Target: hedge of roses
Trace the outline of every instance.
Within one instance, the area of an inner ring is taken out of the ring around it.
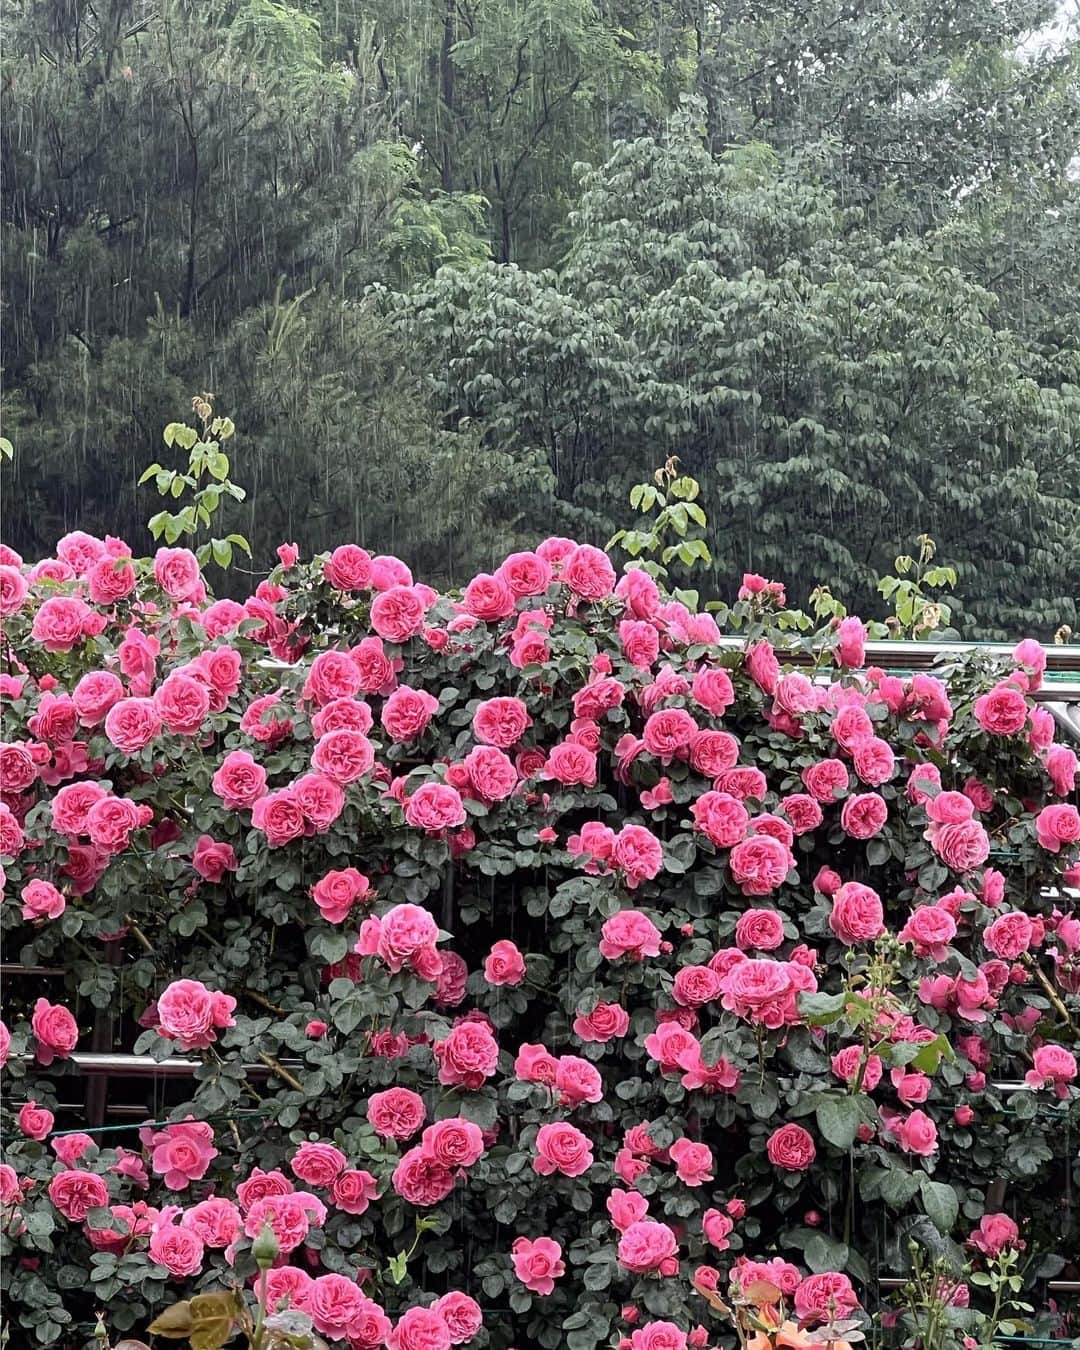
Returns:
[[[100,1306],[114,1329],[139,1328],[182,1294],[253,1282],[252,1244],[268,1224],[278,1243],[270,1295],[306,1312],[324,1338],[364,1349],[445,1350],[452,1345],[668,1350],[722,1343],[707,1293],[768,1275],[810,1326],[874,1305],[876,1275],[904,1269],[909,1242],[979,1263],[1008,1243],[1032,1253],[1062,1250],[1066,1122],[1075,1115],[1080,926],[1061,887],[1080,883],[1076,757],[1032,698],[1046,662],[1038,643],[1022,642],[1009,662],[976,655],[940,678],[865,668],[863,624],[851,617],[810,633],[775,585],[749,576],[735,604],[697,613],[594,548],[552,538],[447,596],[415,583],[404,563],[347,545],[307,563],[283,545],[280,565],[245,603],[210,598],[193,555],[178,547],[135,562],[123,542],[73,533],[33,567],[5,549],[0,568],[4,650],[1,832],[8,956],[68,972],[49,988],[11,984],[0,1048],[6,1067],[2,1201],[8,1299],[29,1340],[83,1344]],[[134,1051],[199,1059],[193,1079],[170,1078],[165,1115],[127,1133],[70,1133],[55,1118],[96,1009],[131,1009],[141,1025]],[[793,651],[817,653],[811,675],[783,664]]]

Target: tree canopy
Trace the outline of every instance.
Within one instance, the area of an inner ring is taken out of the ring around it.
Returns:
[[[233,471],[250,495],[235,516],[263,563],[282,536],[316,549],[344,537],[401,554],[436,579],[460,580],[522,538],[563,524],[602,544],[618,519],[624,489],[670,453],[681,454],[705,486],[718,586],[745,568],[772,570],[799,587],[827,572],[861,589],[920,530],[935,534],[958,567],[966,632],[1077,626],[1078,573],[1080,267],[1077,250],[1080,59],[1074,32],[1043,48],[1029,37],[1056,17],[1055,0],[895,0],[641,5],[635,0],[419,0],[415,5],[111,0],[5,1],[1,101],[5,276],[4,429],[16,452],[4,475],[6,540],[31,555],[71,526],[134,534],[152,509],[137,477],[161,453],[160,428],[205,390],[238,425]]]

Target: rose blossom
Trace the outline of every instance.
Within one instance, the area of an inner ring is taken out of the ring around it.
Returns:
[[[1028,705],[1023,693],[1012,685],[1003,683],[976,699],[974,705],[974,715],[982,730],[993,735],[1013,735],[1023,729],[1028,716]]]
[[[503,938],[494,944],[484,963],[484,978],[492,986],[513,986],[521,983],[526,975],[526,967],[524,958],[514,943]]]
[[[745,895],[758,896],[769,894],[783,884],[794,861],[788,848],[779,840],[767,834],[753,836],[735,845],[730,854],[731,875]]]
[[[878,834],[884,826],[888,817],[888,805],[880,795],[871,792],[850,797],[845,801],[841,814],[841,826],[850,837],[860,840],[867,840]]]
[[[1063,846],[1068,846],[1080,842],[1080,811],[1072,804],[1051,804],[1043,808],[1036,817],[1036,835],[1040,847],[1057,854]]]
[[[435,782],[426,782],[416,789],[409,797],[405,810],[405,819],[409,825],[429,833],[437,833],[463,825],[466,819],[466,814],[459,792],[449,785]]]
[[[740,949],[747,950],[771,951],[781,946],[785,938],[781,914],[771,910],[751,908],[743,913],[737,922],[735,930],[735,941]]]
[[[290,1162],[291,1170],[298,1179],[312,1186],[329,1187],[347,1166],[347,1159],[344,1153],[333,1145],[323,1142],[303,1141]]]
[[[54,1176],[48,1186],[49,1198],[60,1213],[71,1222],[80,1223],[85,1221],[90,1210],[107,1206],[109,1198],[109,1192],[104,1179],[93,1173],[76,1169],[65,1171]]]
[[[19,1128],[28,1138],[38,1141],[44,1140],[52,1130],[55,1118],[52,1112],[45,1108],[38,1106],[36,1102],[31,1100],[24,1103],[18,1114],[18,1122]]]
[[[1019,1229],[1015,1222],[1005,1213],[984,1214],[968,1239],[968,1243],[990,1258],[996,1257],[1006,1247],[1019,1245]]]
[[[363,1214],[369,1207],[372,1200],[378,1198],[377,1182],[375,1177],[365,1170],[345,1169],[334,1179],[331,1189],[331,1200],[336,1207],[346,1213],[357,1215]]]
[[[31,1021],[31,1028],[37,1042],[36,1057],[39,1063],[45,1066],[51,1064],[54,1058],[66,1058],[75,1048],[78,1038],[78,1028],[74,1016],[62,1005],[51,1004],[44,998],[37,998]]]
[[[598,1002],[589,1013],[578,1013],[574,1020],[572,1029],[574,1034],[580,1040],[587,1043],[605,1043],[617,1037],[625,1035],[629,1027],[629,1015],[620,1004]]]
[[[429,1207],[440,1203],[453,1191],[455,1180],[454,1173],[435,1161],[419,1147],[414,1147],[403,1155],[392,1175],[392,1186],[396,1193],[411,1204],[420,1207]]]
[[[55,920],[63,914],[66,907],[65,896],[54,886],[45,880],[32,880],[23,887],[20,896],[22,903],[22,918],[27,921],[43,919]]]
[[[602,925],[599,949],[602,956],[613,961],[625,955],[634,961],[640,961],[646,957],[657,957],[660,952],[660,933],[648,916],[637,910],[630,909],[621,911],[611,917]]]
[[[484,1081],[496,1072],[498,1060],[498,1045],[487,1023],[465,1021],[454,1026],[445,1039],[435,1042],[432,1049],[439,1066],[439,1082],[446,1086],[462,1086],[474,1091],[483,1086]]]
[[[161,1035],[177,1041],[183,1050],[207,1048],[215,1039],[214,1031],[235,1025],[231,1015],[236,1003],[235,998],[230,995],[210,991],[200,981],[181,979],[168,985],[157,1000],[158,1029]]]
[[[479,703],[474,713],[472,723],[473,732],[478,741],[505,750],[515,746],[531,723],[531,719],[524,703],[515,697],[496,697]]]
[[[569,1177],[576,1177],[584,1174],[593,1164],[592,1143],[579,1129],[566,1122],[558,1122],[540,1126],[534,1143],[537,1151],[532,1164],[534,1171],[543,1176],[547,1176],[557,1172]]]
[[[839,939],[848,945],[875,940],[885,932],[883,906],[880,897],[869,887],[856,882],[846,882],[835,894],[829,918],[829,926]]]
[[[663,1265],[677,1257],[678,1245],[674,1232],[666,1223],[644,1219],[630,1225],[620,1238],[617,1251],[619,1264],[626,1269],[639,1274],[661,1269]]]
[[[816,1154],[813,1138],[805,1128],[793,1123],[789,1123],[775,1130],[769,1137],[766,1150],[770,1163],[787,1171],[805,1171],[814,1161]]]
[[[847,1276],[838,1272],[826,1272],[810,1275],[801,1281],[795,1296],[795,1309],[800,1319],[827,1322],[833,1322],[850,1317],[859,1306],[857,1297]]]
[[[678,1177],[685,1184],[691,1187],[701,1186],[706,1182],[713,1180],[713,1160],[712,1153],[708,1145],[683,1138],[676,1141],[670,1148],[670,1158],[675,1163]]]

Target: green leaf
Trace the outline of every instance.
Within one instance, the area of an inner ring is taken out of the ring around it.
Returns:
[[[940,1233],[947,1235],[953,1228],[959,1213],[959,1200],[952,1186],[923,1176],[919,1183],[925,1213]]]
[[[815,1112],[818,1128],[824,1138],[836,1147],[845,1151],[851,1148],[855,1140],[858,1128],[863,1118],[859,1099],[851,1095],[830,1095],[819,1098]]]

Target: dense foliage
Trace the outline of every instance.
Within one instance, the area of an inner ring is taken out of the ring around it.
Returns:
[[[806,1324],[843,1343],[877,1295],[876,1276],[918,1266],[936,1317],[934,1346],[990,1341],[995,1261],[1021,1271],[1000,1312],[1059,1269],[1076,1236],[1057,1199],[1079,1180],[1067,1140],[1076,1122],[1080,922],[1060,884],[1080,882],[1077,760],[1034,700],[1046,653],[1028,640],[1005,662],[973,655],[941,678],[865,668],[863,623],[840,612],[820,632],[787,608],[782,586],[752,575],[714,618],[662,593],[645,569],[617,573],[600,550],[554,537],[447,594],[416,584],[404,563],[348,544],[308,561],[284,544],[279,568],[242,604],[209,596],[194,555],[180,547],[134,562],[122,540],[72,533],[33,567],[7,551],[0,567],[5,669],[0,826],[7,950],[67,975],[40,997],[6,993],[3,1264],[13,1319],[36,1344],[81,1344],[102,1305],[114,1330],[141,1329],[175,1294],[252,1282],[262,1226],[276,1234],[273,1299],[289,1295],[326,1338],[370,1350],[449,1350],[450,1344],[675,1350],[726,1343],[721,1294],[776,1284]],[[139,1015],[138,1052],[198,1059],[194,1080],[173,1079],[155,1120],[123,1137],[56,1132],[55,1114],[94,1008]],[[672,481],[667,509],[695,518],[692,484]],[[792,653],[817,654],[812,677],[782,663]],[[784,1345],[811,1344],[793,1324]]]
[[[250,494],[232,522],[265,554],[284,535],[315,551],[346,537],[399,554],[431,578],[459,582],[547,528],[602,543],[611,530],[610,503],[667,452],[685,456],[714,498],[714,589],[779,556],[792,582],[841,581],[865,603],[867,578],[916,530],[953,520],[967,632],[1076,627],[1078,458],[1077,355],[1080,309],[1075,162],[1080,121],[1076,42],[1064,26],[1046,50],[1026,41],[1062,8],[1052,0],[896,0],[645,5],[584,0],[333,3],[4,0],[0,135],[5,262],[4,424],[17,452],[4,477],[7,537],[30,557],[72,526],[133,535],[143,516],[134,487],[156,433],[191,389],[214,390],[246,435],[236,476]]]

